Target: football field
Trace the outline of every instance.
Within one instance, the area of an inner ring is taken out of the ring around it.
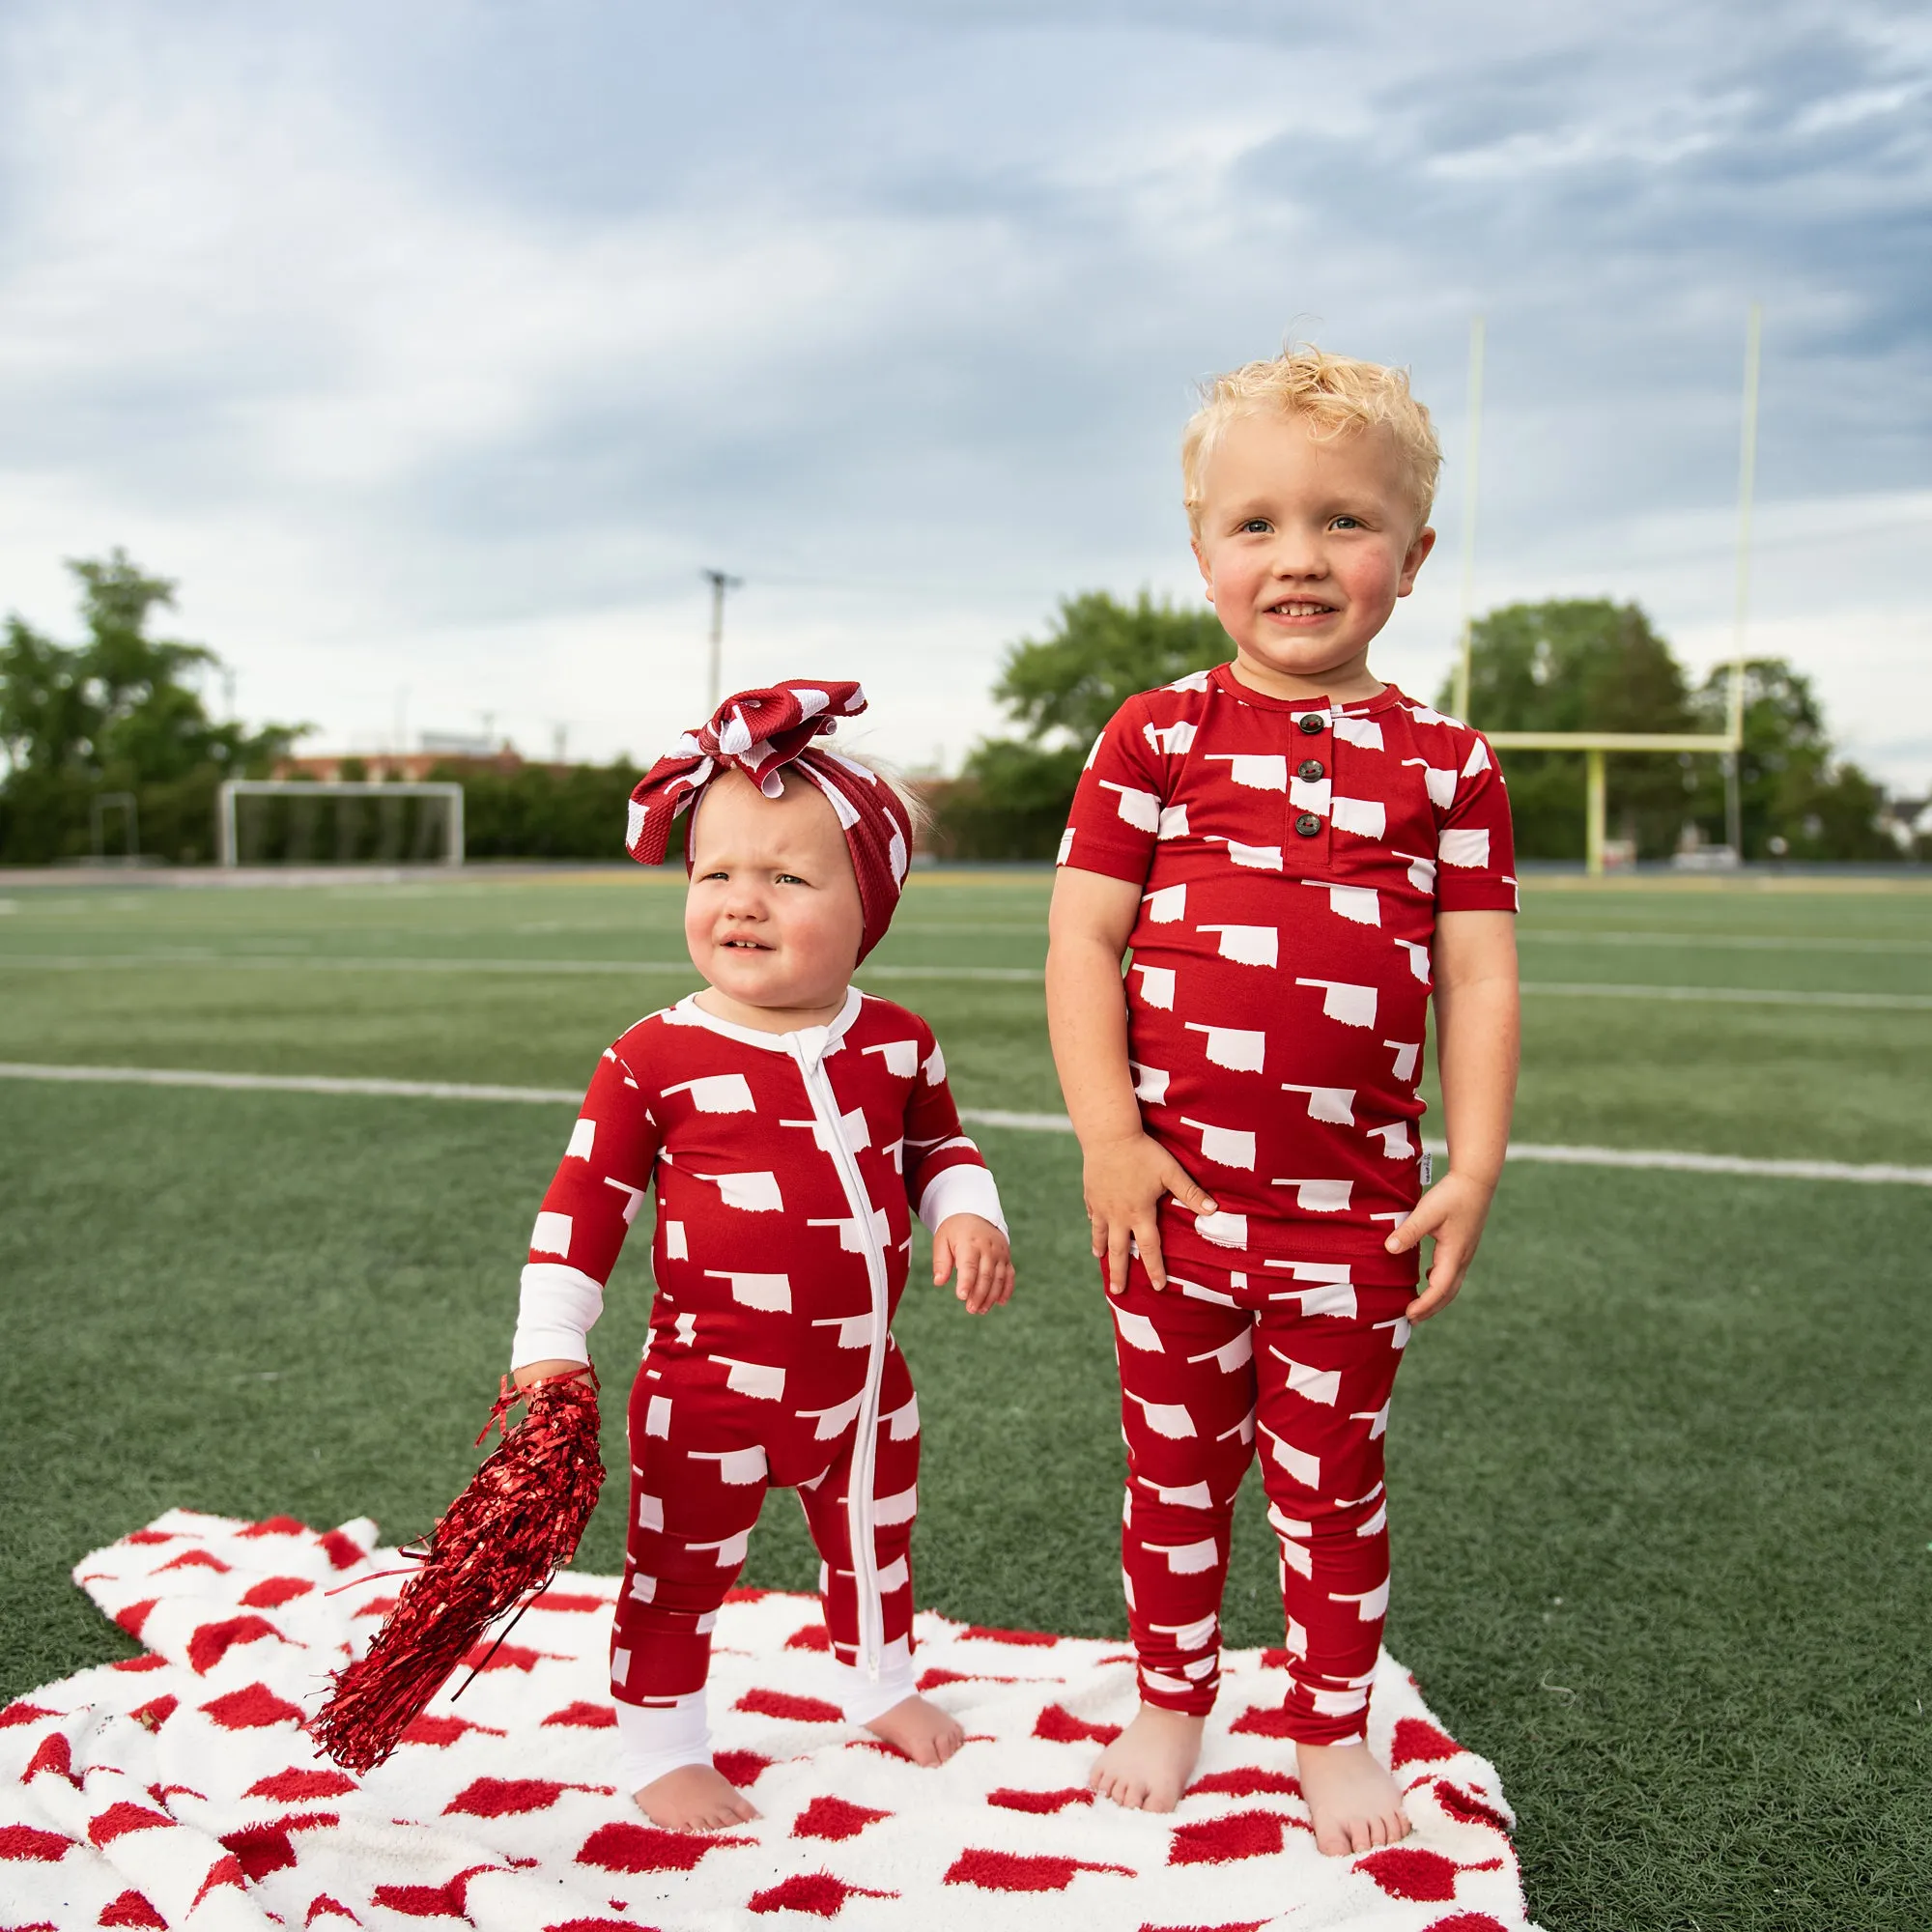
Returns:
[[[1551,1932],[1925,1926],[1932,1890],[1932,893],[1913,880],[1548,880],[1524,895],[1525,1062],[1513,1161],[1464,1295],[1410,1344],[1389,1432],[1396,1581],[1387,1639],[1456,1736],[1497,1763],[1516,1804],[1532,1911]],[[597,1053],[632,1020],[696,985],[680,943],[681,879],[629,869],[312,885],[0,887],[0,1267],[11,1367],[0,1577],[0,1698],[131,1648],[67,1580],[75,1558],[173,1506],[327,1524],[367,1513],[395,1540],[425,1530],[464,1482],[507,1348],[527,1229]],[[919,1009],[937,1029],[962,1108],[1032,1122],[976,1125],[1012,1216],[1019,1287],[1011,1308],[972,1321],[916,1267],[896,1329],[920,1387],[926,1440],[915,1560],[919,1601],[966,1621],[1119,1634],[1119,1442],[1110,1327],[1086,1249],[1076,1146],[1063,1130],[1041,1006],[1045,872],[921,872],[860,984]],[[582,1553],[595,1570],[621,1564],[621,1410],[648,1311],[648,1236],[638,1227],[596,1336],[614,1478]],[[1252,1482],[1243,1497],[1225,1627],[1233,1645],[1280,1642],[1273,1548]],[[817,1572],[796,1509],[771,1509],[753,1540],[746,1580],[805,1590]],[[264,1079],[159,1085],[152,1070]],[[61,1066],[126,1069],[101,1081],[44,1077]]]

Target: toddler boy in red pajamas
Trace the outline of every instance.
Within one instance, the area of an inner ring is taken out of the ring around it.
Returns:
[[[1411,1326],[1452,1299],[1473,1254],[1504,1157],[1518,1055],[1511,827],[1501,774],[1481,735],[1373,676],[1368,650],[1434,546],[1427,522],[1440,453],[1402,373],[1304,349],[1220,378],[1187,429],[1182,458],[1195,554],[1235,659],[1125,702],[1093,748],[1060,852],[1047,979],[1055,1059],[1084,1154],[1086,1204],[1112,1303],[1128,1454],[1122,1562],[1143,1708],[1094,1768],[1094,1789],[1128,1806],[1168,1810],[1185,1788],[1214,1697],[1232,1503],[1258,1450],[1280,1550],[1290,1684],[1286,1713],[1321,1849],[1338,1855],[1395,1841],[1408,1831],[1394,1781],[1363,1742],[1390,1580],[1382,1455],[1392,1381]],[[1430,996],[1435,1005],[1450,1168],[1427,1194],[1418,1088]],[[1427,1287],[1418,1294],[1418,1243],[1435,1240]]]
[[[911,826],[906,807],[880,774],[815,742],[866,702],[856,684],[789,685],[738,695],[655,766],[635,793],[628,847],[645,864],[661,860],[672,816],[688,804],[686,940],[705,989],[637,1023],[604,1054],[532,1234],[512,1359],[520,1384],[580,1365],[625,1233],[648,1190],[658,1191],[651,1332],[630,1403],[630,1530],[611,1657],[621,1771],[643,1811],[668,1829],[715,1829],[757,1815],[710,1761],[704,1704],[711,1632],[769,1487],[796,1488],[818,1550],[834,1683],[846,1714],[923,1763],[941,1763],[964,1740],[958,1724],[914,1690],[909,1542],[917,1505],[919,1406],[890,1325],[907,1277],[913,1210],[933,1230],[935,1282],[958,1268],[958,1295],[975,1314],[1009,1298],[1012,1275],[997,1188],[952,1102],[939,1045],[923,1018],[850,986],[853,968],[885,931],[908,866]]]

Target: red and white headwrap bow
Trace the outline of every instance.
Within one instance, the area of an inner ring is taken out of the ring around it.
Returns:
[[[632,793],[625,844],[634,860],[651,866],[664,860],[673,820],[723,772],[736,767],[774,800],[782,794],[781,770],[791,766],[814,783],[829,800],[844,833],[860,892],[864,930],[858,956],[863,959],[885,934],[900,894],[910,860],[912,830],[906,808],[887,781],[862,764],[814,744],[836,730],[838,719],[864,712],[867,699],[857,682],[786,680],[772,688],[743,692],[724,700],[709,723],[682,736],[652,767]],[[692,819],[686,818],[686,850],[689,868]]]

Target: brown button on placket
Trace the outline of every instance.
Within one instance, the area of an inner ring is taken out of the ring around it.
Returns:
[[[1328,857],[1329,818],[1315,810],[1303,810],[1290,818],[1290,826],[1298,842],[1291,847],[1287,867],[1291,877],[1325,873]],[[1306,738],[1318,737],[1328,728],[1327,714],[1318,711],[1299,714],[1294,719],[1295,728]],[[1323,759],[1310,755],[1294,764],[1294,778],[1306,783],[1317,783],[1328,774]]]

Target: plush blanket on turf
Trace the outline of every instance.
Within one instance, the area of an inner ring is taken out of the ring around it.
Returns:
[[[613,1578],[569,1574],[530,1609],[458,1701],[445,1689],[388,1763],[360,1782],[317,1758],[300,1725],[351,1651],[366,1643],[398,1585],[366,1520],[320,1535],[286,1518],[250,1524],[178,1510],[83,1561],[74,1578],[147,1652],[32,1692],[0,1714],[0,1928],[432,1926],[554,1932],[836,1924],[842,1928],[1122,1928],[1359,1927],[1368,1932],[1506,1932],[1527,1925],[1496,1772],[1436,1727],[1410,1678],[1385,1655],[1374,1690],[1371,1741],[1395,1763],[1416,1831],[1404,1844],[1347,1861],[1317,1854],[1279,1724],[1280,1661],[1266,1652],[1233,1652],[1196,1782],[1173,1815],[1131,1814],[1091,1800],[1084,1783],[1095,1751],[1134,1709],[1134,1669],[1118,1643],[960,1626],[924,1613],[916,1625],[923,1688],[960,1717],[972,1739],[947,1767],[922,1771],[847,1726],[822,1693],[823,1629],[813,1598],[739,1591],[718,1623],[710,1703],[718,1761],[761,1809],[758,1823],[710,1837],[656,1831],[615,1788],[606,1659]]]

